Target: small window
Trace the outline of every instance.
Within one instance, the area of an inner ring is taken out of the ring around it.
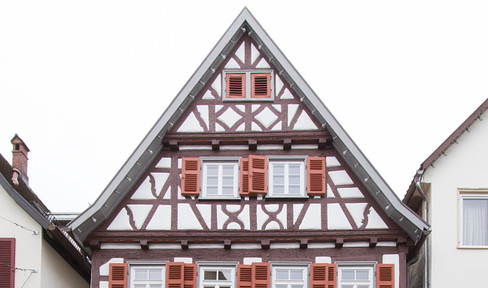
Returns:
[[[235,267],[231,266],[226,267],[226,266],[219,267],[211,266],[200,266],[199,275],[200,283],[199,288],[235,288]]]
[[[268,101],[273,100],[273,80],[272,82],[273,75],[272,70],[262,69],[257,70],[242,70],[224,71],[224,75],[223,80],[224,82],[222,87],[225,87],[224,96],[224,100],[231,101]]]
[[[338,287],[343,288],[373,288],[374,277],[373,270],[373,266],[338,266]]]
[[[305,158],[291,159],[277,159],[269,158],[269,197],[305,197]]]
[[[272,271],[272,288],[308,288],[307,278],[308,280],[308,271],[306,266],[273,266]]]
[[[130,288],[165,288],[165,266],[159,265],[131,265],[130,272]]]
[[[203,178],[202,189],[202,198],[211,198],[238,199],[238,183],[239,169],[238,160],[209,160],[203,159],[203,169],[202,174]]]
[[[461,193],[460,211],[461,234],[460,234],[461,246],[472,247],[488,247],[488,193],[477,193],[469,194]]]

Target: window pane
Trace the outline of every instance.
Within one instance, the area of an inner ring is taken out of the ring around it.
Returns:
[[[292,164],[290,165],[289,166],[289,174],[294,175],[300,175],[300,165],[298,164]]]
[[[218,166],[211,165],[207,165],[207,174],[210,175],[218,175]]]
[[[361,288],[370,288],[370,286],[368,285],[359,285],[356,287]]]
[[[353,288],[353,285],[341,285],[341,288]]]
[[[273,174],[278,175],[284,175],[285,167],[284,169],[285,165],[283,164],[273,164]]]
[[[223,177],[223,185],[226,186],[233,186],[234,184],[234,179],[233,177],[225,176],[227,177]]]
[[[368,270],[357,270],[356,273],[356,279],[359,280],[369,280],[369,274]]]
[[[223,195],[233,195],[234,191],[233,187],[223,187],[222,192]]]
[[[223,175],[233,175],[234,173],[234,165],[224,165],[223,168]]]
[[[285,180],[284,176],[273,176],[273,184],[284,184],[284,178]]]
[[[149,280],[161,280],[162,278],[162,270],[158,269],[150,269],[149,272]]]
[[[347,280],[354,280],[354,271],[348,270],[343,270],[342,273],[342,279]]]
[[[464,228],[463,243],[464,245],[473,246],[488,246],[488,199],[463,199],[463,230]]]
[[[207,186],[217,186],[218,184],[218,178],[215,176],[208,176],[207,179]]]
[[[217,195],[218,193],[218,187],[207,187],[207,194],[210,195]]]
[[[289,279],[288,272],[287,270],[281,270],[281,269],[276,271],[276,279],[279,280],[287,280]]]
[[[145,280],[149,279],[147,277],[147,269],[138,269],[136,270],[135,271],[135,280]]]
[[[162,285],[160,284],[150,284],[150,286],[148,287],[153,288],[162,288]]]
[[[134,288],[146,288],[146,285],[144,284],[136,284],[135,283]]]
[[[300,183],[300,176],[289,176],[289,184],[292,185],[299,185]]]
[[[294,195],[300,195],[301,193],[301,191],[300,186],[290,186],[289,189],[289,194]]]
[[[303,280],[303,271],[301,270],[291,270],[290,273],[290,279],[293,280]]]
[[[278,284],[274,286],[277,288],[287,288],[287,285]]]
[[[284,194],[285,190],[284,191],[284,186],[273,186],[273,193],[276,194]]]
[[[291,285],[291,288],[302,288],[305,286],[301,285]]]
[[[205,271],[204,274],[204,280],[217,280],[217,272],[215,271]]]
[[[231,271],[229,270],[222,270],[224,271],[219,271],[219,280],[230,280],[231,275]]]

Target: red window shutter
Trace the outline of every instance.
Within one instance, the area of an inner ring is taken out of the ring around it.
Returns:
[[[377,283],[376,287],[379,288],[393,288],[395,287],[394,276],[394,264],[377,264],[376,267],[376,283]]]
[[[311,284],[310,288],[336,288],[337,284],[336,278],[337,270],[337,264],[332,264],[312,263],[310,267],[311,269],[310,276],[311,280]]]
[[[252,93],[251,97],[254,98],[270,98],[271,96],[271,75],[268,73],[254,73],[252,74],[251,75],[252,85],[251,89]]]
[[[109,266],[109,288],[127,288],[127,278],[128,270],[127,263],[110,263]]]
[[[308,195],[325,195],[326,191],[326,179],[325,174],[326,176],[325,163],[325,157],[307,157],[307,189]]]
[[[15,278],[15,238],[8,238],[4,239],[0,239],[0,262],[7,265],[0,265],[0,287],[10,288],[14,288]]]
[[[249,195],[249,162],[248,158],[241,158],[240,165],[240,188],[239,193],[241,196],[245,196]]]
[[[181,262],[170,262],[166,263],[166,288],[183,288],[184,282],[184,266],[185,264]]]
[[[182,160],[182,182],[181,193],[186,196],[199,195],[200,189],[200,158],[196,157],[193,158],[189,157],[183,157]]]
[[[267,157],[265,156],[250,155],[248,159],[249,159],[249,194],[267,194],[267,177],[268,179],[267,171],[268,173],[267,166]]]
[[[184,270],[183,274],[184,284],[184,288],[196,288],[197,267],[197,265],[195,264],[184,264],[183,270]]]
[[[252,265],[248,265],[240,264],[237,267],[237,288],[251,288],[252,286]]]
[[[226,97],[229,98],[245,98],[245,87],[246,87],[245,83],[246,75],[244,74],[233,74],[229,73],[227,74],[226,75]]]
[[[252,288],[270,288],[270,263],[253,263],[252,266]]]

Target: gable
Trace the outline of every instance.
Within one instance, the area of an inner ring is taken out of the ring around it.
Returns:
[[[332,145],[365,189],[390,219],[394,222],[417,243],[424,236],[429,227],[425,222],[403,204],[370,163],[317,96],[283,54],[248,10],[244,9],[173,101],[131,156],[102,193],[95,203],[70,224],[76,238],[82,242],[102,223],[112,215],[122,201],[142,178],[164,149],[178,150],[181,144],[187,141],[193,141],[192,145],[198,144],[191,132],[183,132],[171,139],[170,134],[181,119],[188,119],[182,116],[188,114],[188,108],[192,105],[193,101],[209,84],[222,65],[231,54],[238,49],[237,45],[244,35],[248,35],[268,63],[278,74],[281,80],[308,110],[313,117],[313,122],[325,129],[317,131],[324,133],[315,137],[315,144],[322,146]],[[203,135],[201,141],[212,149],[219,150],[221,143]],[[252,150],[256,150],[260,144],[249,138],[245,144]],[[284,147],[291,148],[290,139],[280,138],[280,144]],[[265,142],[274,140],[274,131],[262,135],[269,136]],[[225,142],[232,142],[232,131]],[[297,130],[293,135],[301,133]]]

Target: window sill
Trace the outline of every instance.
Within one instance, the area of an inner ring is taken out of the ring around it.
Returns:
[[[277,195],[266,195],[266,199],[308,199],[311,197],[307,196],[299,196]]]
[[[466,250],[488,250],[488,246],[457,246],[457,249]]]
[[[199,200],[209,200],[213,201],[220,200],[241,200],[241,197],[239,196],[220,197],[216,196],[214,197],[204,196],[206,197],[202,196],[197,199]]]
[[[269,98],[225,98],[225,97],[221,100],[224,102],[274,102],[274,98],[273,97]]]

